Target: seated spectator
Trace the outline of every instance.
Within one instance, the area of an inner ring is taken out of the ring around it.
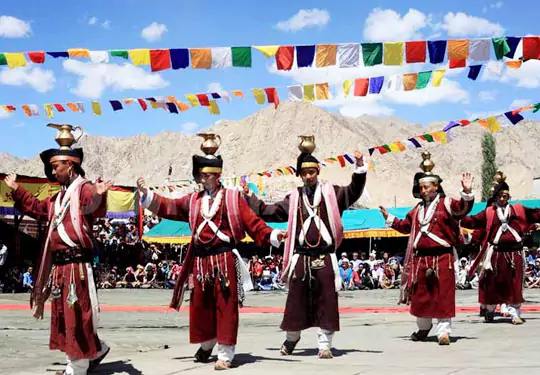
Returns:
[[[360,259],[359,260],[359,256],[358,252],[354,252],[352,258],[351,263],[353,271],[357,272],[359,268],[359,265],[364,262]]]
[[[134,287],[138,286],[138,282],[134,271],[132,267],[127,267],[126,269],[126,273],[120,282],[117,283],[117,287],[133,288]]]
[[[23,290],[26,292],[31,292],[31,291],[33,288],[33,268],[31,267],[29,267],[27,271],[23,275]]]
[[[354,285],[353,272],[352,268],[350,268],[348,259],[342,259],[342,264],[339,270],[340,270],[340,274],[342,282],[343,288],[349,290],[353,290],[355,286]]]
[[[384,264],[383,269],[383,271],[382,278],[379,286],[383,289],[391,289],[395,287],[396,287],[395,281],[396,283],[395,275],[393,267],[389,264]]]
[[[384,275],[384,272],[382,268],[382,260],[376,262],[372,270],[372,276],[375,287],[377,289],[381,287],[382,280]]]
[[[105,280],[101,283],[101,288],[106,289],[113,289],[117,287],[118,279],[118,273],[116,265],[115,267],[114,267],[110,270],[106,276]]]
[[[338,261],[338,266],[341,267],[343,262],[343,261],[347,260],[348,261],[347,253],[345,252],[344,251],[341,255],[341,257]]]
[[[460,260],[459,265],[456,276],[456,288],[462,290],[466,289],[470,289],[472,288],[469,281],[468,274],[470,268],[469,263],[467,258],[463,257]]]
[[[154,288],[158,287],[156,283],[155,285],[156,273],[156,265],[151,263],[148,263],[144,269],[144,273],[143,280],[141,286],[142,289]]]

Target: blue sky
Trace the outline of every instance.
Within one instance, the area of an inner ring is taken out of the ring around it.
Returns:
[[[376,6],[365,1],[345,2],[311,1],[184,1],[154,2],[154,7],[146,0],[107,1],[99,0],[79,1],[27,0],[2,4],[0,23],[0,50],[4,52],[21,52],[37,50],[58,51],[79,47],[94,50],[142,48],[172,48],[241,46],[275,44],[299,45],[304,44],[489,37],[501,35],[518,36],[539,34],[537,16],[540,5],[530,0],[516,8],[509,1],[485,0],[444,2],[426,1],[377,1]],[[48,58],[45,64],[9,71],[6,66],[0,70],[0,103],[17,105],[77,101],[85,102],[87,114],[57,114],[52,121],[81,125],[91,134],[109,136],[130,136],[142,133],[153,135],[165,130],[192,132],[210,125],[220,119],[240,119],[262,108],[252,97],[234,100],[231,104],[220,102],[221,116],[211,116],[205,108],[196,108],[177,115],[160,110],[149,110],[143,113],[138,106],[117,112],[102,102],[103,116],[91,115],[89,102],[94,99],[109,100],[130,97],[173,95],[182,100],[184,94],[210,91],[209,87],[231,90],[290,85],[294,83],[340,82],[344,79],[392,74],[408,70],[416,71],[440,68],[432,65],[349,69],[304,69],[284,74],[276,72],[271,60],[254,51],[252,69],[234,68],[204,71],[190,69],[150,73],[149,68],[125,66],[121,59],[111,59],[111,64],[97,68],[83,62]],[[448,75],[441,88],[351,100],[340,98],[318,104],[329,110],[352,116],[367,114],[400,117],[416,123],[426,124],[432,121],[446,121],[505,111],[513,105],[540,101],[540,61],[527,62],[519,71],[504,71],[500,76],[485,69],[476,83],[466,79],[466,72],[456,70]],[[27,118],[20,109],[10,117],[0,116],[1,135],[0,151],[23,157],[32,157],[43,149],[54,146],[54,132],[45,126],[49,121],[40,105],[41,116]],[[159,25],[143,35],[143,30],[155,22]],[[3,23],[7,16],[17,18],[18,22]],[[302,14],[313,9],[312,17],[302,18]],[[281,100],[286,100],[285,91],[280,91]],[[540,118],[527,112],[527,118]]]

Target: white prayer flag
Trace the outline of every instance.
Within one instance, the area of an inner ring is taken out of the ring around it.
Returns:
[[[212,62],[211,68],[220,68],[222,69],[232,67],[232,51],[230,47],[219,47],[217,48],[211,48]]]

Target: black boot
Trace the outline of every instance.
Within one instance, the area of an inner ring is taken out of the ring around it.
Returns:
[[[195,362],[200,362],[204,363],[208,362],[212,352],[212,350],[206,351],[201,348],[203,347],[200,347],[194,356],[195,358]]]
[[[425,330],[419,330],[415,332],[411,335],[411,340],[415,342],[420,341],[425,341],[427,338],[432,326],[429,329]]]
[[[486,315],[486,313],[487,309],[482,307],[480,307],[480,309],[479,316],[481,317],[485,317]]]
[[[485,311],[484,322],[487,323],[492,323],[494,319],[494,312]]]
[[[300,340],[294,341],[295,342],[291,341],[285,340],[280,349],[280,350],[281,355],[291,355],[293,352],[297,344]]]

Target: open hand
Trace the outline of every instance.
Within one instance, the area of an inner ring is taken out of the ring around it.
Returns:
[[[99,178],[96,183],[95,185],[96,187],[96,192],[98,195],[102,195],[104,194],[112,187],[113,183],[111,180],[109,180],[105,182],[100,179],[102,178]]]
[[[388,218],[389,214],[386,208],[381,206],[379,206],[380,211],[386,221]]]
[[[5,180],[6,185],[13,190],[17,190],[17,189],[19,186],[16,182],[17,175],[14,173],[10,173],[10,174],[6,176],[4,182]]]
[[[143,177],[139,177],[137,180],[137,185],[138,189],[142,192],[143,195],[147,195],[148,193],[148,188],[145,180]]]
[[[364,166],[364,160],[363,155],[360,151],[356,150],[354,153],[354,156],[356,160],[356,165],[360,167]]]
[[[281,242],[285,240],[287,237],[287,232],[285,231],[280,231],[277,236],[279,241]]]
[[[469,194],[472,192],[472,186],[474,178],[473,178],[471,173],[463,173],[462,175],[461,182],[463,189],[464,193]]]

